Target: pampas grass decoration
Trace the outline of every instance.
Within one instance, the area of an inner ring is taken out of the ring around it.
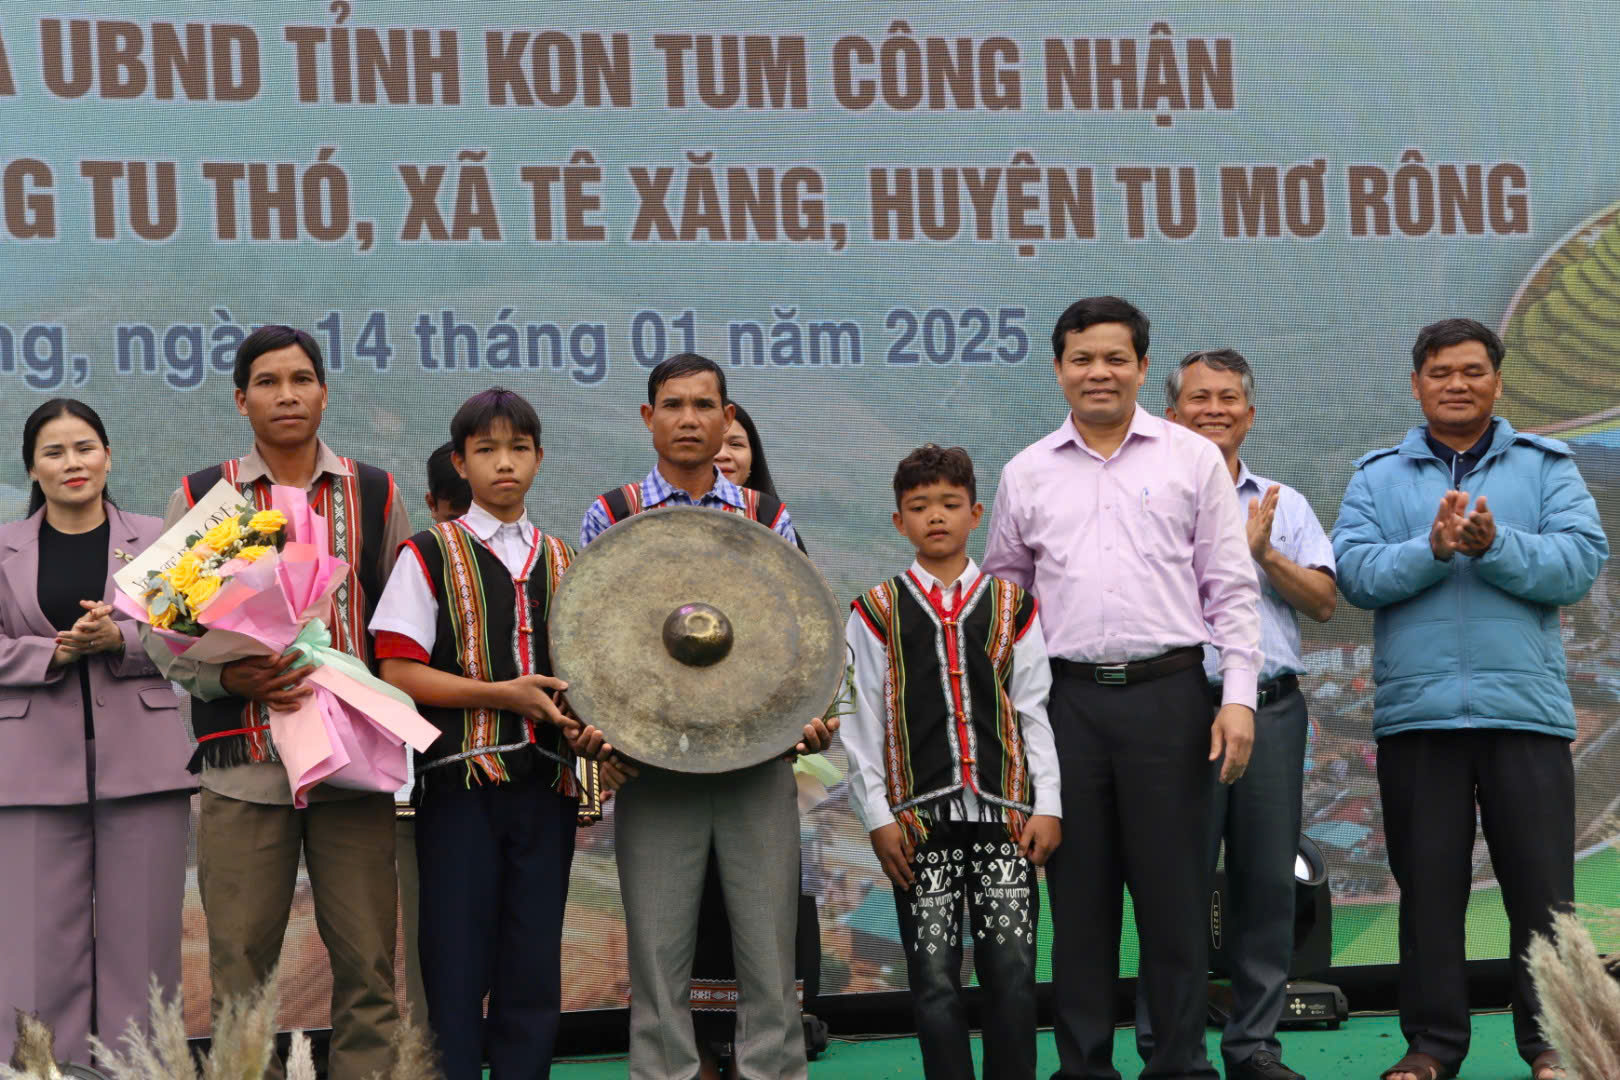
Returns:
[[[1558,1051],[1570,1080],[1613,1080],[1620,1075],[1620,986],[1606,971],[1597,954],[1591,937],[1578,915],[1561,912],[1555,916],[1553,940],[1535,934],[1528,950],[1528,960],[1542,1007],[1540,1022],[1543,1033]]]
[[[255,992],[226,1000],[214,1026],[210,1053],[198,1064],[188,1044],[180,998],[166,999],[155,978],[149,996],[150,1030],[131,1019],[120,1039],[120,1052],[91,1035],[91,1048],[110,1080],[261,1080],[274,1052],[277,1005],[276,981],[273,973]],[[10,1067],[0,1065],[0,1080],[65,1080],[54,1061],[53,1032],[43,1021],[17,1011],[18,1039]],[[371,1080],[439,1080],[441,1075],[426,1032],[411,1021],[408,1012],[396,1027],[391,1042],[396,1062],[387,1074],[374,1073]],[[293,1035],[286,1080],[317,1080],[310,1040],[301,1032]]]
[[[274,974],[257,991],[226,1001],[214,1029],[211,1051],[199,1069],[190,1049],[185,1029],[182,1003],[178,994],[167,1000],[154,978],[150,993],[150,1033],[132,1018],[120,1039],[123,1052],[115,1051],[93,1035],[90,1044],[111,1080],[221,1080],[261,1080],[273,1052],[277,1001]]]
[[[391,1073],[386,1077],[379,1073],[373,1073],[371,1080],[441,1080],[442,1075],[427,1032],[415,1023],[407,1009],[396,1026],[391,1042],[395,1058]]]
[[[211,1052],[203,1067],[203,1080],[261,1080],[274,1052],[278,998],[275,973],[273,971],[263,984],[252,992],[226,1000],[214,1024]]]
[[[17,1038],[9,1066],[0,1066],[0,1080],[62,1080],[54,1058],[54,1036],[51,1028],[36,1017],[18,1009],[16,1013]]]
[[[186,1035],[182,1005],[178,992],[172,1000],[166,1000],[162,988],[154,976],[148,989],[150,1032],[132,1016],[119,1040],[124,1051],[116,1051],[96,1036],[90,1036],[91,1047],[103,1070],[114,1080],[197,1080],[198,1072]]]
[[[311,1042],[303,1031],[293,1032],[286,1065],[286,1080],[318,1080]]]

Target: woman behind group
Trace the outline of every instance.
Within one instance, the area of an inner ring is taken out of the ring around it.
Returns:
[[[87,1062],[89,1033],[114,1043],[130,1018],[145,1018],[148,981],[155,973],[167,994],[178,991],[190,792],[196,783],[186,770],[190,749],[177,697],[144,653],[133,622],[113,613],[113,574],[161,534],[159,519],[122,512],[106,497],[111,445],[96,411],[74,399],[51,399],[34,411],[24,424],[22,458],[33,486],[28,517],[0,528],[0,759],[0,1008],[34,1011],[55,1029],[58,1057]],[[0,1024],[0,1061],[10,1056],[15,1033],[9,1021]]]

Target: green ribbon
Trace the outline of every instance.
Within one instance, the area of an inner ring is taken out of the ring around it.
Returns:
[[[842,778],[836,766],[821,754],[817,753],[797,756],[794,765],[794,772],[810,776],[830,788]]]
[[[348,676],[365,687],[384,695],[415,711],[415,703],[409,695],[373,675],[364,664],[352,656],[331,647],[331,635],[323,620],[316,618],[307,623],[283,655],[296,653],[297,659],[292,666],[296,668],[307,666],[329,666]]]

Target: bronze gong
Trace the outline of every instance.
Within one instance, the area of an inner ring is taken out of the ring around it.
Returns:
[[[597,727],[620,753],[639,762],[688,773],[720,773],[758,764],[792,749],[810,718],[823,714],[836,697],[846,666],[840,606],[829,587],[803,553],[767,528],[736,513],[680,506],[646,511],[611,527],[582,551],[564,575],[552,602],[548,622],[553,671],[569,684],[568,701],[583,721]]]

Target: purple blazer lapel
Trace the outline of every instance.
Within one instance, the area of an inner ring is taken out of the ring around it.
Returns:
[[[114,506],[108,505],[107,510],[110,525],[108,542],[107,575],[102,600],[109,604],[113,603],[118,588],[114,581],[114,575],[121,571],[128,562],[143,551],[149,545],[141,539],[134,519]]]
[[[41,510],[26,521],[27,528],[19,535],[14,533],[8,544],[10,550],[4,553],[4,571],[12,596],[12,601],[21,615],[25,626],[33,634],[54,638],[57,632],[45,616],[38,603],[39,527],[45,512]]]

